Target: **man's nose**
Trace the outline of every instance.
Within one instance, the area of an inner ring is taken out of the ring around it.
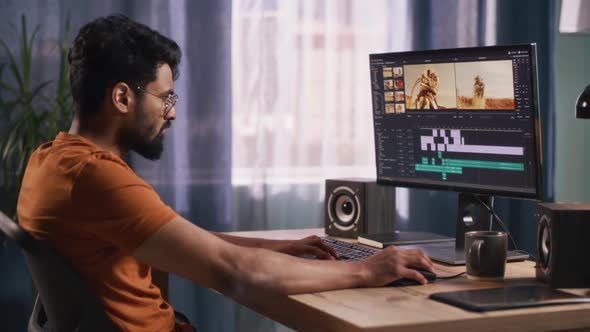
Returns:
[[[166,115],[164,118],[166,120],[175,120],[176,116],[176,109],[174,105]]]

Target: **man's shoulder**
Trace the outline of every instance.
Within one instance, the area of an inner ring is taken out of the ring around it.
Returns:
[[[42,168],[57,168],[60,173],[68,173],[72,172],[77,173],[89,163],[100,168],[109,167],[118,165],[113,169],[130,170],[127,164],[122,160],[111,152],[100,148],[91,142],[79,136],[60,133],[54,140],[43,144],[32,154],[31,159],[33,165]]]
[[[58,136],[54,142],[53,140],[53,147],[56,153],[62,156],[62,158],[84,163],[91,162],[100,165],[111,165],[116,164],[128,170],[127,164],[120,158],[113,153],[100,147],[88,140],[78,135],[64,135],[62,136]]]
[[[101,184],[105,185],[109,183],[118,183],[143,182],[125,162],[110,152],[102,151],[92,151],[83,161],[83,165],[81,165],[78,173],[75,179],[75,182],[91,182],[97,185]]]
[[[97,150],[90,152],[85,161],[88,164],[100,170],[103,169],[107,169],[113,171],[128,172],[132,172],[131,168],[120,158],[110,152],[102,150]]]

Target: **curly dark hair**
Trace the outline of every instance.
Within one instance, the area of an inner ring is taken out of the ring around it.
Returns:
[[[82,27],[68,52],[68,59],[70,66],[70,72],[69,76],[73,100],[79,114],[93,114],[98,112],[109,89],[119,82],[124,82],[132,86],[144,87],[148,83],[155,80],[158,67],[164,63],[169,65],[175,80],[178,76],[177,68],[181,59],[181,51],[178,45],[172,40],[142,24],[134,21],[123,15],[110,15],[112,16],[98,18]]]

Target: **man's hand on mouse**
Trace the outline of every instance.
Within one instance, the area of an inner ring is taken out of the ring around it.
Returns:
[[[394,246],[390,246],[364,260],[359,262],[363,265],[366,272],[366,280],[367,286],[382,286],[402,278],[414,279],[424,285],[428,282],[424,276],[413,268],[420,268],[432,272],[434,267],[430,258],[419,249],[401,249]]]

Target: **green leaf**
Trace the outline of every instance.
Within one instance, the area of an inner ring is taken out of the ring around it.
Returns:
[[[2,81],[0,81],[0,88],[10,91],[13,95],[17,95],[19,93],[17,89],[9,85],[9,84]]]
[[[24,93],[28,92],[28,84],[30,75],[31,59],[31,54],[27,40],[26,18],[24,14],[21,17],[21,29],[22,33],[21,40],[21,63],[23,82],[23,87],[22,89]]]
[[[4,41],[4,40],[0,39],[0,44],[4,49],[8,57],[9,61],[8,65],[22,92],[23,86],[23,82],[22,77],[17,64],[12,53],[10,49]]]
[[[8,160],[12,154],[15,149],[17,148],[19,139],[18,138],[17,134],[19,133],[18,127],[15,127],[10,133],[10,134],[7,139],[3,148],[2,157],[3,160]]]
[[[23,78],[24,84],[26,89],[28,89],[30,80],[30,72],[32,65],[32,55],[33,43],[37,34],[39,30],[39,26],[37,26],[33,32],[33,33],[28,44],[26,42],[26,34],[23,34],[24,45],[24,49],[22,50],[23,72]],[[26,23],[24,19],[24,14],[23,17],[23,31],[26,31],[25,25]]]
[[[22,179],[24,175],[25,165],[26,167],[26,162],[29,160],[31,153],[30,151],[26,151],[25,153],[21,154],[20,159],[19,157],[18,163],[16,168],[18,176],[18,187],[20,187],[20,183],[22,183]]]
[[[2,159],[2,167],[4,171],[3,174],[4,179],[3,183],[5,184],[5,192],[8,192],[10,187],[11,187],[11,183],[10,179],[11,179],[9,172],[6,171],[6,170],[10,170],[9,163],[8,159]]]
[[[1,108],[0,109],[0,116],[2,116],[7,123],[9,122],[12,109],[13,109],[18,102],[19,101],[10,101],[8,102],[3,102],[3,104]],[[0,137],[2,136],[4,135],[0,135]]]
[[[30,95],[31,102],[48,84],[52,83],[51,79],[40,84],[36,87],[33,90]]]
[[[69,64],[67,60],[67,46],[63,44],[60,54],[59,81],[58,80],[54,110],[55,117],[50,121],[53,125],[50,135],[52,136],[60,130],[64,130],[67,125],[66,122],[70,121],[73,110],[69,80],[68,74],[69,72]],[[69,30],[69,13],[66,22],[65,40],[68,40]]]

